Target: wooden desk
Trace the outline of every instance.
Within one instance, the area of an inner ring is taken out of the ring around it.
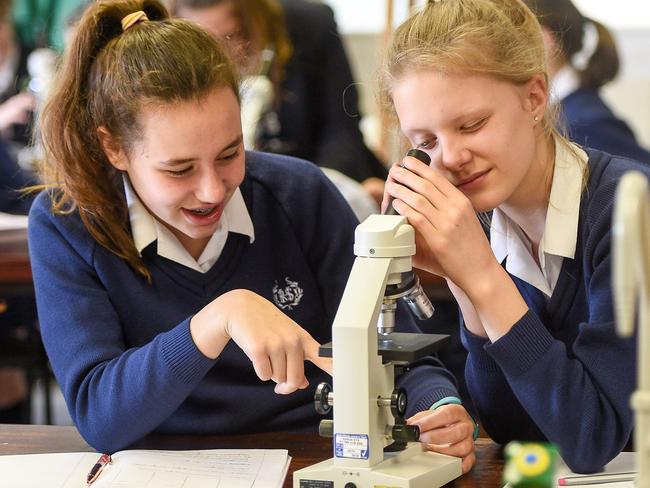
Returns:
[[[32,276],[28,253],[27,238],[27,229],[20,230],[0,231],[0,291],[7,291],[12,293],[21,292],[30,292],[32,289]]]
[[[178,449],[247,448],[288,449],[292,459],[284,488],[291,488],[294,471],[332,457],[332,441],[315,435],[288,433],[267,433],[263,434],[236,436],[160,436],[150,436],[133,446],[134,448],[151,449]],[[80,436],[74,427],[23,425],[0,425],[0,455],[61,452],[90,452],[94,451]],[[456,488],[483,488],[502,487],[501,476],[503,464],[501,449],[489,439],[479,438],[477,442],[477,463],[472,471],[446,486]]]

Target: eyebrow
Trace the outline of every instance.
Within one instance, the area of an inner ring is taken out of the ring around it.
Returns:
[[[160,164],[169,167],[174,167],[193,162],[199,159],[196,157],[192,157],[188,158],[178,158],[165,160],[160,162]],[[219,154],[222,154],[223,152],[236,147],[242,143],[243,139],[243,134],[240,134],[231,142],[222,149]]]

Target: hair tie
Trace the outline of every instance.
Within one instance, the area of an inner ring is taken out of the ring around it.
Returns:
[[[134,25],[149,20],[145,12],[143,11],[138,11],[127,15],[121,20],[121,24],[124,32],[125,32]]]
[[[594,23],[590,21],[586,21],[583,25],[582,46],[581,50],[575,53],[571,58],[571,65],[577,70],[581,72],[586,69],[599,44],[599,37],[598,30]]]

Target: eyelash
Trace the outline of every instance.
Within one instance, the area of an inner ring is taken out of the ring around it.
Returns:
[[[168,170],[166,173],[173,177],[181,177],[183,176],[192,170],[192,166],[181,170],[175,171]],[[236,158],[239,154],[239,150],[237,150],[231,154],[222,157],[220,160],[228,162]]]
[[[465,133],[471,133],[475,132],[479,130],[486,124],[488,119],[484,118],[469,126],[462,127],[461,131]],[[428,150],[433,149],[437,143],[437,140],[430,141],[425,141],[417,145],[418,148]]]
[[[167,173],[168,174],[173,177],[180,177],[184,175],[190,171],[191,169],[191,167],[189,167],[184,169],[176,171],[172,171],[170,170],[166,171]]]
[[[474,132],[478,130],[483,127],[486,123],[488,119],[484,118],[469,126],[467,126],[461,129],[465,132]]]

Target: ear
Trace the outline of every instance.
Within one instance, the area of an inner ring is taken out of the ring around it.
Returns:
[[[546,78],[543,74],[536,74],[524,85],[522,93],[523,97],[523,106],[525,110],[531,114],[531,119],[543,120],[544,115],[547,107],[549,95],[548,90],[548,84]]]
[[[128,159],[125,152],[122,147],[122,146],[118,141],[104,126],[99,126],[96,131],[100,144],[110,163],[118,170],[127,171],[128,167]]]

